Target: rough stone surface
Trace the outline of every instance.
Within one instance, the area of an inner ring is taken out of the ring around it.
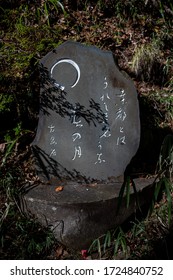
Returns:
[[[139,110],[138,106],[137,93],[132,81],[119,71],[112,53],[104,51],[92,46],[85,46],[79,43],[71,42],[66,42],[47,54],[41,61],[40,66],[41,82],[40,113],[37,133],[34,141],[32,145],[35,157],[37,160],[36,167],[39,175],[43,180],[58,184],[65,181],[82,183],[101,182],[99,183],[117,182],[117,177],[124,174],[125,169],[138,149],[140,137],[140,133]]]
[[[136,186],[137,193],[137,197],[131,189],[130,204],[127,209],[127,197],[124,195],[119,208],[119,194],[122,184],[120,183],[115,183],[107,185],[103,184],[89,184],[85,185],[73,184],[64,185],[62,191],[56,192],[56,186],[44,185],[40,185],[29,190],[25,197],[25,211],[29,210],[36,216],[43,225],[50,225],[58,241],[71,248],[78,249],[84,249],[89,247],[94,239],[105,233],[110,229],[115,228],[123,223],[133,213],[137,210],[136,197],[140,206],[149,205],[154,191],[153,184],[153,179],[135,179],[134,181]]]
[[[136,209],[136,205],[134,193],[131,194],[130,207],[126,209],[126,202],[124,198],[118,213],[117,211],[119,191],[122,185],[124,172],[127,166],[138,149],[140,137],[139,109],[136,91],[132,81],[125,75],[121,73],[116,64],[112,52],[103,51],[95,47],[90,47],[72,42],[66,42],[45,56],[40,63],[41,86],[40,99],[40,112],[37,133],[32,146],[36,161],[36,169],[44,184],[29,190],[25,196],[25,211],[31,211],[43,224],[52,226],[56,238],[64,244],[75,249],[84,249],[96,238],[111,228],[122,223]],[[140,190],[142,182],[138,187],[141,203],[145,202],[145,194],[149,192],[150,188],[144,188],[145,192]]]

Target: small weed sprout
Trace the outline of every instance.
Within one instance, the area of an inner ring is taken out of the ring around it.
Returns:
[[[53,12],[53,11],[58,12],[59,6],[66,17],[67,14],[64,8],[64,7],[60,1],[54,0],[45,0],[41,2],[43,3],[42,4],[41,7],[37,8],[37,14],[40,18],[41,13],[44,18],[46,22],[47,21],[48,26],[50,27],[50,17]]]
[[[95,250],[98,254],[99,259],[103,258],[102,257],[102,247],[100,239],[102,238],[102,236],[98,238],[93,241],[88,250],[89,253],[95,252]]]
[[[114,256],[117,256],[119,250],[123,250],[122,251],[125,256],[127,256],[127,244],[125,234],[122,229],[123,228],[119,227],[116,230],[115,235],[117,231],[118,233],[118,234],[115,240],[114,241]]]

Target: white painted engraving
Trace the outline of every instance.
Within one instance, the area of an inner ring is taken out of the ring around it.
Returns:
[[[76,147],[75,148],[74,158],[73,156],[72,160],[74,160],[77,158],[75,157],[79,157],[80,158],[82,154],[81,152],[81,148],[82,147],[78,146]]]
[[[111,136],[111,134],[108,128],[100,137],[101,138],[105,137],[106,138],[107,138]]]
[[[51,133],[55,131],[55,126],[54,125],[49,125],[51,126],[48,126],[50,134]]]
[[[55,149],[51,149],[50,157],[56,156],[56,150]]]
[[[77,84],[79,82],[81,73],[80,74],[80,69],[77,63],[70,59],[62,59],[60,60],[53,65],[50,71],[51,72],[51,76],[52,78],[53,71],[56,66],[61,63],[66,63],[70,64],[74,67],[77,72],[77,78],[76,80],[71,87],[72,88],[74,88]],[[54,83],[55,85],[56,86],[62,90],[66,89],[64,88],[66,87],[57,83]]]
[[[77,140],[75,139],[81,139],[81,134],[79,133],[74,133],[72,136],[73,142]]]
[[[50,145],[57,145],[57,141],[56,143],[55,138],[54,136],[51,136],[50,141]]]
[[[99,163],[99,164],[103,162],[107,162],[105,160],[101,158],[103,154],[101,153],[97,153],[97,162],[96,160],[95,164]]]

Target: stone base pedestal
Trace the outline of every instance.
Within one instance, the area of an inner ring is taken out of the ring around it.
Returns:
[[[99,184],[81,185],[72,183],[70,184],[64,185],[62,191],[58,191],[57,186],[47,185],[39,185],[36,187],[29,190],[24,197],[25,203],[25,211],[29,211],[36,216],[43,225],[50,225],[58,241],[70,248],[77,249],[86,249],[92,242],[96,238],[105,233],[110,229],[122,224],[127,218],[137,210],[136,197],[132,187],[129,207],[127,208],[126,204],[127,198],[124,196],[122,200],[121,206],[117,214],[117,209],[119,201],[119,193],[123,183],[115,183],[106,185]],[[141,207],[151,203],[151,198],[154,190],[153,185],[153,179],[134,179],[138,196],[138,200]]]

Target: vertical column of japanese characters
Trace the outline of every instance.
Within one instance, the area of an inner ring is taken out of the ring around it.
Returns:
[[[79,142],[79,141],[82,137],[82,136],[79,129],[82,127],[83,127],[82,121],[80,120],[77,121],[76,116],[76,109],[75,107],[73,111],[72,109],[72,123],[77,129],[78,127],[78,131],[76,131],[76,132],[72,134],[72,140],[74,143],[75,144],[74,149],[74,154],[72,159],[73,161],[82,156],[82,151],[81,146]]]
[[[120,98],[120,106],[116,112],[116,116],[115,119],[120,121],[120,123],[118,135],[116,142],[117,147],[119,145],[125,145],[126,143],[126,137],[124,129],[123,123],[125,120],[127,116],[125,109],[125,105],[126,101],[125,98],[126,94],[124,90],[125,89],[120,89],[120,94],[117,95],[118,98]]]
[[[50,145],[50,151],[49,156],[52,157],[56,157],[56,146],[57,144],[55,134],[55,125],[52,124],[48,126],[49,131],[50,135],[49,143]]]
[[[99,163],[97,164],[105,163],[106,161],[104,157],[103,150],[103,140],[107,139],[107,138],[111,137],[111,134],[109,122],[109,114],[108,103],[107,103],[110,99],[108,89],[108,84],[107,79],[108,78],[104,77],[104,84],[102,96],[101,95],[100,99],[103,105],[104,111],[104,118],[102,130],[103,133],[102,133],[99,138],[98,146],[97,146],[99,151],[97,154],[97,162],[96,160],[95,164]]]

